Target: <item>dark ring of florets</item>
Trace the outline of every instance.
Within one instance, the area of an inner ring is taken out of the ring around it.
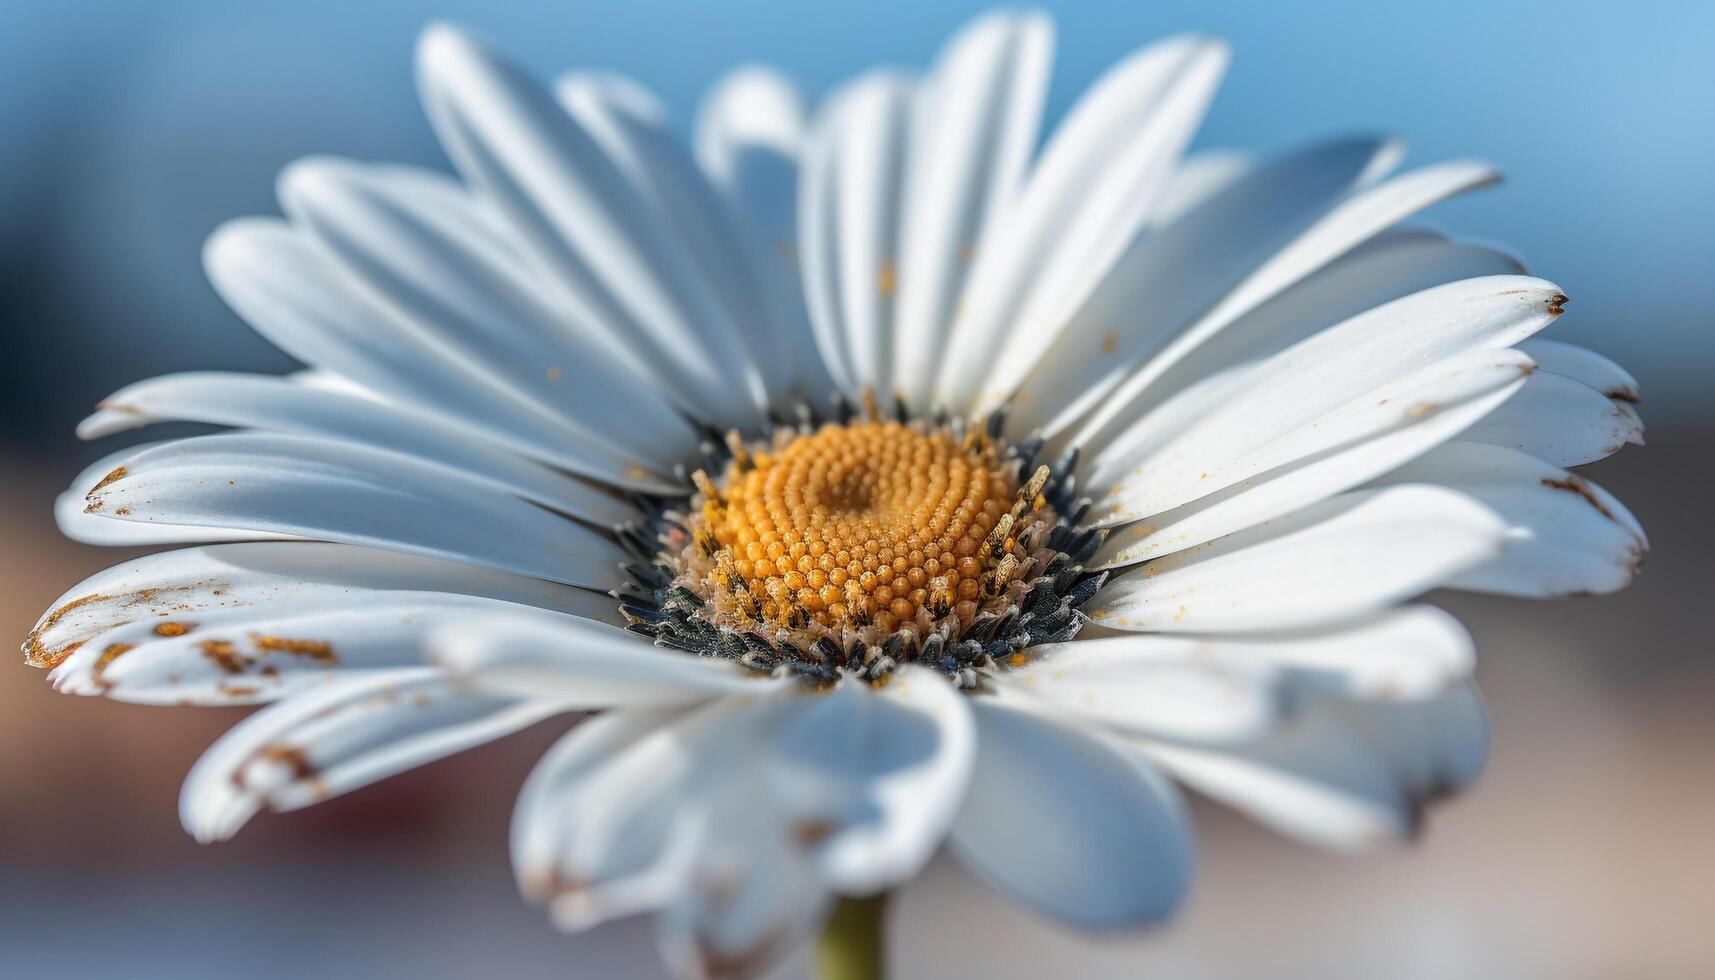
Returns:
[[[678,549],[691,533],[684,523],[692,497],[632,496],[644,519],[615,529],[618,542],[633,559],[622,567],[628,581],[613,592],[630,631],[651,638],[656,644],[696,655],[731,659],[754,671],[771,674],[792,673],[818,686],[834,683],[845,672],[879,684],[900,664],[913,663],[939,671],[962,688],[976,687],[982,672],[1015,662],[1028,647],[1072,639],[1087,621],[1078,610],[1102,587],[1108,573],[1084,568],[1104,540],[1104,530],[1081,527],[1092,501],[1076,494],[1076,448],[1044,467],[1037,462],[1046,441],[1037,435],[1014,444],[1003,444],[1004,412],[988,416],[980,434],[1000,447],[1000,457],[1021,486],[1032,473],[1041,481],[1040,493],[1052,512],[1052,520],[1031,529],[1038,538],[1025,542],[1042,559],[1033,577],[1013,587],[1001,608],[985,608],[964,624],[952,619],[924,635],[903,627],[874,643],[857,638],[843,644],[829,635],[790,634],[718,621],[706,598],[684,583]],[[860,414],[845,398],[836,398],[831,414],[819,418],[808,403],[797,403],[791,419],[772,419],[771,427],[789,426],[806,436],[827,423],[846,425]],[[710,430],[701,445],[703,471],[721,473],[733,459],[737,441]],[[966,421],[941,413],[926,421],[959,440],[967,435]],[[892,414],[902,424],[913,420],[902,401]],[[680,477],[689,483],[689,467],[681,467]],[[873,402],[866,414],[876,417]]]

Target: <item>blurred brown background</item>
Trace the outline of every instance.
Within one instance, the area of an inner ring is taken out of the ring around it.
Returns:
[[[1010,909],[945,865],[908,890],[895,908],[898,977],[1444,978],[1686,980],[1715,977],[1715,570],[1715,356],[1714,129],[1685,115],[1684,99],[1715,90],[1715,7],[1699,3],[1547,4],[1330,5],[1309,17],[1286,5],[1061,3],[1061,49],[1051,113],[1110,60],[1150,36],[1195,25],[1233,38],[1239,59],[1203,142],[1278,147],[1312,135],[1383,123],[1412,139],[1417,162],[1485,152],[1510,172],[1509,187],[1437,211],[1435,222],[1520,246],[1535,268],[1565,284],[1576,303],[1553,334],[1612,354],[1640,375],[1649,442],[1586,471],[1635,510],[1654,542],[1645,575],[1621,595],[1543,605],[1454,594],[1440,598],[1476,632],[1494,729],[1493,762],[1474,791],[1437,812],[1421,843],[1364,859],[1333,857],[1275,837],[1213,807],[1199,807],[1203,868],[1183,919],[1160,933],[1090,947]],[[20,639],[51,601],[85,575],[130,556],[64,542],[51,523],[52,496],[102,447],[76,445],[70,430],[85,409],[119,384],[167,369],[288,367],[214,301],[197,268],[198,242],[223,216],[272,210],[272,174],[294,156],[321,151],[440,164],[410,93],[409,48],[418,23],[439,14],[473,23],[544,72],[583,63],[622,68],[656,83],[681,121],[719,69],[746,56],[786,63],[814,91],[878,58],[920,60],[980,3],[883,4],[809,14],[783,4],[477,2],[237,5],[191,0],[72,4],[12,0],[0,5],[0,310],[8,342],[0,377],[0,635]],[[151,708],[60,696],[15,659],[0,679],[0,975],[21,977],[658,977],[647,924],[621,923],[587,936],[561,937],[515,894],[506,860],[506,827],[517,786],[558,729],[542,728],[294,815],[261,817],[227,845],[197,847],[178,828],[175,794],[190,763],[241,711]]]
[[[1091,946],[1011,910],[945,863],[904,894],[895,911],[900,976],[1250,978],[1701,978],[1715,975],[1709,916],[1715,905],[1715,664],[1711,663],[1709,486],[1715,479],[1715,441],[1706,432],[1652,429],[1649,443],[1589,470],[1628,503],[1655,534],[1647,572],[1621,595],[1542,605],[1455,594],[1438,597],[1474,629],[1495,733],[1491,766],[1473,792],[1435,812],[1424,840],[1399,850],[1357,859],[1331,856],[1276,837],[1214,806],[1198,806],[1203,868],[1184,917],[1165,932]],[[560,728],[552,724],[295,814],[261,816],[228,844],[197,846],[177,826],[177,784],[196,756],[243,712],[235,710],[154,708],[57,695],[21,665],[0,688],[0,753],[7,778],[0,800],[0,936],[12,976],[657,977],[647,924],[625,922],[587,936],[561,937],[514,892],[506,860],[507,821],[517,786]],[[0,501],[0,549],[13,558],[0,575],[0,629],[20,637],[63,588],[121,556],[60,540],[46,514],[58,481],[29,472]]]

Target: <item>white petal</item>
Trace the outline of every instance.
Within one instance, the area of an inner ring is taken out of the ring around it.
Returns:
[[[1535,597],[1612,592],[1624,587],[1638,572],[1648,547],[1642,527],[1618,500],[1591,482],[1525,453],[1502,447],[1460,440],[1444,445],[1384,478],[1380,483],[1419,482],[1447,486],[1482,502],[1507,522],[1505,549],[1498,558],[1451,578],[1447,585],[1487,592]]]
[[[1378,160],[1395,154],[1395,145],[1385,140],[1355,139],[1311,146],[1253,168],[1174,223],[1137,238],[1048,349],[1016,395],[1019,426],[1055,431],[1100,401],[1240,279],[1322,215],[1359,182]]]
[[[530,898],[552,904],[563,926],[577,928],[659,903],[676,879],[665,866],[672,833],[678,826],[687,781],[697,770],[686,761],[701,749],[712,756],[715,748],[707,742],[686,738],[683,707],[615,710],[586,718],[558,741],[533,769],[514,810],[511,837],[512,860],[521,888]]]
[[[431,668],[408,668],[371,674],[323,686],[256,712],[229,731],[198,760],[185,781],[180,800],[181,819],[186,829],[202,842],[230,837],[256,812],[265,807],[279,811],[299,808],[518,730],[546,716],[544,708],[455,692]]]
[[[751,265],[763,286],[772,339],[790,361],[795,397],[819,397],[833,387],[811,331],[797,262],[799,158],[805,127],[802,99],[790,82],[772,70],[751,65],[731,72],[712,87],[697,115],[695,144],[697,160],[731,206],[733,220],[745,238]]]
[[[1251,310],[1409,215],[1447,197],[1495,182],[1499,176],[1485,164],[1457,161],[1409,172],[1352,195],[1255,269],[1116,389],[1107,404],[1117,409],[1132,404],[1181,360]],[[1099,416],[1092,423],[1099,428],[1112,419]]]
[[[587,719],[559,741],[537,766],[524,787],[513,820],[512,853],[520,883],[530,897],[549,903],[557,923],[566,928],[582,928],[616,916],[663,904],[683,881],[702,830],[689,807],[707,795],[708,787],[727,779],[745,779],[746,767],[736,764],[748,752],[767,751],[763,734],[774,705],[741,697],[719,700],[687,710],[682,707],[626,708]],[[757,797],[756,819],[768,820],[771,814]]]
[[[615,587],[624,553],[591,529],[458,476],[398,454],[311,437],[250,433],[232,433],[184,439],[137,455],[90,493],[90,507],[120,520],[252,529],[396,550],[472,563],[547,579],[602,589]]]
[[[578,431],[533,404],[474,375],[445,351],[353,292],[327,252],[302,233],[275,219],[250,218],[227,222],[211,236],[204,248],[205,269],[216,290],[260,334],[298,360],[348,379],[391,400],[406,402],[453,427],[475,427],[489,440],[576,472],[599,473],[640,466],[645,460],[621,457],[610,461],[605,451],[584,441]]]
[[[81,543],[106,546],[141,546],[176,543],[288,539],[294,536],[249,530],[164,524],[140,524],[114,519],[102,512],[89,510],[88,496],[103,479],[145,450],[170,443],[163,441],[135,445],[103,456],[80,472],[73,480],[69,488],[57,496],[54,507],[56,526],[68,537]]]
[[[1433,607],[1416,605],[1325,628],[1261,634],[1210,636],[1144,635],[1107,636],[1034,648],[1026,665],[998,671],[991,681],[1018,706],[1039,704],[1079,724],[1095,724],[1123,733],[1174,742],[1221,743],[1258,737],[1307,697],[1331,693],[1383,700],[1434,698],[1470,676],[1475,662],[1472,640],[1455,618]]]
[[[1148,227],[1151,232],[1173,223],[1217,194],[1231,186],[1254,168],[1256,161],[1249,154],[1231,150],[1204,150],[1187,155],[1174,173],[1149,219]]]
[[[1173,789],[1147,766],[1137,764],[1095,738],[1040,717],[972,699],[980,748],[967,795],[948,841],[954,854],[980,878],[1033,908],[1085,930],[1105,930],[1139,926],[1163,920],[1177,908],[1189,881],[1193,844],[1181,801]]]
[[[1330,622],[1380,609],[1441,584],[1453,576],[1501,554],[1505,525],[1491,510],[1462,493],[1432,486],[1403,485],[1339,495],[1289,515],[1144,564],[1114,577],[1092,600],[1086,614],[1100,624],[1126,630],[1216,632],[1290,628]]]
[[[791,232],[792,224],[780,220],[780,208],[790,206],[791,198],[780,194],[782,188],[776,183],[751,180],[750,169],[761,163],[751,155],[768,151],[790,166],[797,156],[804,133],[804,110],[802,99],[790,81],[774,70],[760,66],[746,66],[730,72],[711,87],[697,113],[695,147],[696,158],[715,185],[747,205],[743,209],[777,231]],[[773,207],[749,205],[772,202]]]
[[[635,514],[616,498],[490,443],[472,433],[449,428],[406,405],[385,403],[351,394],[318,390],[284,378],[221,372],[190,372],[163,376],[130,385],[103,400],[97,412],[79,426],[79,436],[89,439],[162,421],[188,421],[331,438],[397,452],[438,465],[493,487],[564,513],[603,524],[617,524]],[[613,473],[612,481],[659,493],[683,492],[671,480]]]
[[[1292,671],[1296,692],[1317,691],[1375,700],[1413,700],[1438,697],[1455,684],[1469,679],[1475,665],[1474,645],[1468,633],[1454,617],[1432,606],[1412,606],[1390,610],[1359,621],[1318,630],[1281,633],[1247,638],[1235,644],[1250,655],[1262,657]]]
[[[436,593],[481,597],[535,606],[582,617],[618,621],[613,599],[581,589],[459,563],[352,546],[314,542],[271,542],[214,545],[149,555],[102,571],[64,593],[39,621],[33,634],[43,651],[58,650],[130,621],[197,620],[228,610],[253,610],[259,619],[289,608],[310,608],[345,600],[383,602],[392,593]]]
[[[1012,392],[1056,335],[1140,231],[1164,189],[1225,68],[1229,52],[1219,41],[1187,36],[1156,42],[1107,71],[1079,100],[1050,138],[1014,206],[998,219],[971,272],[936,387],[937,402],[958,411],[983,414]]]
[[[1243,642],[1202,638],[1121,635],[1031,647],[1026,665],[995,672],[992,683],[1016,695],[1045,702],[1078,723],[1091,723],[1133,733],[1205,741],[1243,738],[1264,729],[1280,711],[1285,677],[1264,658],[1249,654]]]
[[[1123,513],[1140,517],[1174,507],[1253,475],[1270,454],[1253,453],[1355,400],[1448,357],[1471,350],[1509,347],[1553,320],[1565,299],[1554,286],[1528,277],[1496,276],[1458,282],[1418,292],[1324,330],[1264,361],[1241,392],[1176,434],[1157,450],[1141,459],[1122,439],[1106,448],[1093,462],[1090,479],[1095,486],[1108,485],[1120,474],[1143,464],[1148,474],[1126,488]],[[1298,444],[1318,442],[1313,434]]]
[[[425,199],[388,171],[336,158],[298,160],[280,176],[280,198],[288,214],[326,247],[355,290],[404,323],[442,353],[491,384],[523,396],[580,433],[584,439],[616,452],[645,450],[660,469],[695,452],[697,436],[673,410],[650,374],[635,369],[594,326],[559,304],[521,269],[518,256],[466,231],[476,219],[450,210],[440,198]]]
[[[433,639],[431,657],[475,689],[494,694],[552,702],[567,710],[587,710],[619,706],[683,704],[735,693],[759,693],[771,683],[731,661],[704,657],[655,647],[640,637],[611,625],[573,617],[555,618],[496,617],[473,621],[444,631]]]
[[[867,385],[882,394],[890,391],[891,354],[888,348],[891,331],[897,233],[913,82],[894,72],[876,71],[857,79],[833,95],[813,126],[804,155],[799,212],[804,281],[817,344],[834,377],[851,396]]]
[[[466,35],[444,24],[425,30],[417,52],[419,87],[437,133],[462,173],[491,200],[515,228],[522,249],[562,301],[601,326],[686,407],[715,422],[749,428],[759,420],[742,340],[683,252],[604,149],[531,78]]]
[[[588,591],[468,565],[363,548],[310,541],[218,545],[149,555],[94,575],[62,595],[39,620],[24,645],[28,661],[37,666],[59,665],[50,676],[60,689],[80,693],[104,693],[113,683],[107,671],[121,651],[108,652],[115,643],[131,644],[122,655],[138,663],[156,655],[156,644],[173,644],[181,636],[196,644],[208,638],[205,627],[245,630],[241,647],[244,677],[220,679],[257,690],[257,699],[270,699],[283,691],[282,684],[258,685],[264,659],[251,654],[252,635],[303,639],[304,632],[262,628],[283,620],[302,626],[303,618],[342,608],[379,609],[414,603],[475,603],[489,600],[510,609],[516,603],[607,621],[618,621],[614,600]],[[315,657],[268,657],[268,665],[301,667],[297,680],[317,680],[323,672]],[[343,634],[309,637],[327,641],[341,658],[353,654]],[[231,691],[218,692],[218,703],[231,703]],[[372,637],[385,647],[388,637]]]
[[[1227,465],[1241,472],[1257,474],[1167,511],[1114,529],[1093,560],[1093,567],[1112,567],[1169,554],[1287,513],[1353,487],[1393,469],[1467,429],[1526,384],[1532,365],[1519,351],[1478,351],[1450,357],[1375,391]],[[1131,504],[1133,484],[1147,482],[1148,470],[1125,478],[1104,497],[1104,507],[1094,512],[1097,523],[1143,516],[1143,509]]]
[[[909,666],[898,669],[879,696],[861,681],[846,679],[822,696],[801,699],[775,738],[776,761],[773,782],[783,815],[796,835],[815,841],[817,863],[830,886],[845,894],[871,895],[914,875],[936,850],[960,802],[975,752],[972,722],[964,699],[943,676],[923,668]]]
[[[739,978],[762,977],[815,934],[831,906],[832,895],[820,881],[815,867],[768,815],[756,813],[757,798],[742,778],[719,787],[693,808],[700,830],[684,885],[678,889],[659,922],[661,943],[667,961],[685,975]]]
[[[665,112],[649,91],[620,75],[580,71],[558,79],[554,91],[560,103],[606,151],[687,257],[688,271],[707,289],[743,341],[746,360],[756,371],[755,379],[733,379],[734,384],[756,382],[761,406],[785,397],[791,385],[791,364],[781,345],[770,336],[761,284],[746,255],[744,240],[726,205],[684,145],[667,129]]]
[[[1085,417],[1057,442],[1082,445],[1088,451],[1099,452],[1130,427],[1147,425],[1155,412],[1182,391],[1215,374],[1263,361],[1322,330],[1380,306],[1432,287],[1470,278],[1523,273],[1523,268],[1513,256],[1490,247],[1450,242],[1438,237],[1389,233],[1377,236],[1255,308],[1186,354],[1154,383],[1139,390],[1127,383],[1128,396],[1093,399],[1086,395],[1060,413],[1049,428],[1070,420],[1077,411],[1085,411]]]
[[[1612,401],[1590,386],[1559,374],[1538,371],[1521,390],[1462,434],[1464,439],[1498,445],[1520,450],[1559,466],[1578,466],[1610,456],[1630,442],[1642,442],[1642,426],[1625,403]]]
[[[119,701],[163,705],[196,704],[251,704],[272,701],[333,680],[380,669],[423,665],[428,636],[438,628],[479,617],[562,618],[559,614],[484,598],[438,593],[391,592],[384,597],[369,595],[320,600],[314,605],[301,598],[279,603],[266,613],[253,608],[215,610],[195,620],[171,619],[170,636],[161,634],[161,621],[133,621],[94,637],[52,674],[57,688],[64,693],[102,694]]]
[[[1317,702],[1251,745],[1201,749],[1147,742],[1141,749],[1192,788],[1239,809],[1282,832],[1332,849],[1355,850],[1420,831],[1426,806],[1472,782],[1480,771],[1487,755],[1488,727],[1474,689],[1468,683],[1433,700],[1391,703],[1360,702],[1331,698]]]
[[[1538,337],[1524,342],[1518,346],[1535,360],[1542,370],[1577,380],[1599,391],[1606,397],[1618,403],[1635,404],[1641,397],[1639,385],[1635,378],[1616,363],[1600,354],[1578,346]]]
[[[669,956],[693,974],[748,975],[797,945],[820,918],[828,897],[767,799],[759,766],[745,764],[770,752],[773,726],[786,703],[783,699],[725,698],[688,713],[632,708],[590,719],[563,739],[531,774],[514,817],[514,862],[527,894],[547,902],[561,927],[580,928],[617,916],[663,906],[662,929]]]
[[[925,410],[970,261],[994,220],[1014,199],[1037,141],[1052,55],[1052,24],[1045,14],[1002,10],[980,17],[948,42],[918,92],[900,216],[898,298],[893,329],[893,389],[919,412]]]

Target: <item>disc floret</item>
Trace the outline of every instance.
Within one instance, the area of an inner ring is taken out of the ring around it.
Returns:
[[[735,432],[708,444],[709,464],[691,474],[697,493],[660,511],[659,550],[649,568],[632,569],[639,586],[619,592],[632,628],[666,644],[701,653],[734,657],[757,670],[788,670],[829,681],[847,669],[880,681],[901,661],[927,662],[971,686],[979,671],[1033,643],[1070,638],[1082,623],[1074,609],[1095,590],[1080,564],[1099,544],[1097,532],[1075,533],[1062,513],[1087,509],[1086,501],[1070,501],[1072,457],[1055,466],[1035,465],[1036,445],[1009,446],[998,437],[998,424],[984,429],[881,416],[872,407],[864,416],[776,429],[764,439],[748,443]]]

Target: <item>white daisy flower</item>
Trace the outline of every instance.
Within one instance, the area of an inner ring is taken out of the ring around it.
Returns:
[[[1633,379],[1599,354],[1533,336],[1560,314],[1566,297],[1502,251],[1398,223],[1426,206],[1497,179],[1486,164],[1458,161],[1393,175],[1402,151],[1391,139],[1349,138],[1266,158],[1183,153],[1228,61],[1220,41],[1185,35],[1147,46],[1108,71],[1044,134],[1052,30],[1041,14],[1004,12],[969,25],[922,74],[878,70],[839,88],[807,118],[791,85],[763,68],[736,71],[706,101],[686,149],[647,90],[621,77],[573,73],[549,91],[457,29],[431,27],[418,49],[421,93],[461,180],[403,167],[314,158],[289,167],[279,185],[286,216],[232,221],[206,247],[209,278],[238,313],[310,370],[285,378],[201,372],[147,380],[114,394],[79,429],[88,438],[174,419],[235,429],[123,450],[86,471],[58,506],[65,533],[84,542],[197,545],[133,561],[82,582],[41,619],[25,650],[61,690],[153,704],[268,704],[211,747],[184,785],[182,820],[200,840],[227,838],[260,809],[293,810],[550,717],[587,714],[531,776],[517,808],[512,850],[521,884],[569,928],[657,909],[669,957],[684,973],[750,977],[813,934],[842,896],[841,930],[945,847],[986,882],[1044,914],[1093,931],[1134,927],[1169,916],[1185,893],[1193,849],[1177,781],[1292,835],[1343,850],[1415,832],[1425,803],[1467,785],[1483,765],[1486,737],[1467,634],[1438,609],[1398,604],[1436,586],[1536,597],[1612,591],[1630,580],[1647,545],[1620,503],[1568,470],[1641,439]]]

